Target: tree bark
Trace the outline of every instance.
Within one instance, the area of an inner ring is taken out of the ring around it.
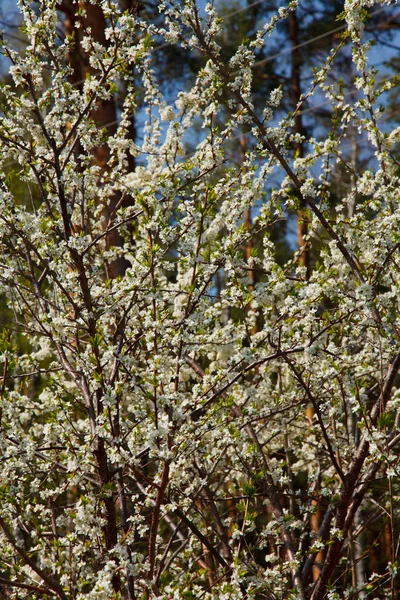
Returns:
[[[289,13],[289,37],[292,48],[291,55],[291,92],[293,109],[295,112],[301,97],[301,56],[298,48],[299,40],[299,28],[298,24],[297,11],[294,10]],[[310,275],[310,250],[307,242],[308,226],[308,220],[305,201],[297,193],[299,205],[297,212],[297,239],[299,251],[299,255],[298,264],[306,269],[306,278],[309,279]],[[304,134],[304,129],[301,112],[296,112],[294,119],[294,133],[303,136]],[[296,141],[293,146],[296,157],[301,158],[304,156],[304,148],[302,142]]]

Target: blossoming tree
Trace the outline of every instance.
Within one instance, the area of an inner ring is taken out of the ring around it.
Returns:
[[[115,1],[70,2],[89,65],[84,82],[73,81],[74,34],[59,38],[60,6],[56,0],[18,1],[29,43],[19,54],[3,43],[14,83],[2,87],[0,227],[1,286],[7,318],[1,338],[0,469],[0,595],[5,598],[112,599],[275,599],[395,598],[398,591],[398,453],[400,441],[398,371],[400,366],[399,293],[399,165],[396,152],[400,129],[379,128],[387,91],[398,85],[395,77],[383,81],[368,61],[370,46],[363,33],[369,13],[394,4],[388,1],[345,0],[343,36],[331,50],[292,113],[277,121],[282,90],[271,92],[259,114],[252,103],[252,68],[256,52],[298,5],[295,0],[283,7],[249,40],[245,40],[226,65],[220,57],[218,35],[223,25],[212,3],[202,12],[194,0],[160,3],[161,24],[154,25],[141,16],[140,7],[123,12]],[[167,103],[153,67],[154,48],[164,42],[203,53],[205,61],[192,86]],[[275,223],[300,207],[307,224],[306,243],[314,258],[308,273],[297,252],[284,267],[277,262],[270,232]],[[332,106],[334,118],[329,137],[308,139],[294,130],[296,115],[316,93]],[[355,174],[343,147],[350,128],[357,128],[375,155],[370,169]],[[390,545],[375,574],[366,556],[374,544],[369,525],[384,519]],[[355,76],[345,87],[330,76],[343,45],[352,45]],[[116,127],[107,128],[95,115],[123,85],[126,93]],[[252,140],[239,167],[227,164],[225,152],[245,123]],[[336,164],[352,176],[353,186],[332,205],[331,183]],[[104,39],[95,36],[86,17],[95,4],[104,21]],[[131,118],[134,113],[144,124],[142,137],[131,138]],[[243,250],[254,237],[262,240],[263,252]],[[187,140],[198,137],[194,152],[185,152]],[[243,218],[250,207],[254,208],[250,228]],[[107,165],[98,162],[100,148],[106,149]],[[23,182],[24,196],[15,193],[15,181]],[[227,119],[217,120],[222,101]],[[292,151],[302,143],[302,156]]]

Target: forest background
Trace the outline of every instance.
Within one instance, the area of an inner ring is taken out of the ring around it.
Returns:
[[[116,599],[307,598],[397,598],[399,593],[399,333],[398,86],[400,13],[396,2],[322,1],[225,3],[78,2],[65,0],[3,4],[1,122],[1,365],[0,582],[4,598]]]

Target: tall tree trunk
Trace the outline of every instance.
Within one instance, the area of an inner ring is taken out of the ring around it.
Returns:
[[[293,110],[295,110],[301,97],[301,81],[300,77],[301,71],[301,56],[298,48],[299,40],[299,29],[296,9],[289,14],[289,36],[292,49],[291,56],[291,91]],[[306,278],[308,279],[310,275],[310,250],[306,238],[308,232],[307,211],[303,200],[299,197],[300,206],[297,210],[297,237],[299,252],[299,265],[306,268]],[[297,112],[294,118],[294,130],[295,134],[304,135],[304,130],[301,113]],[[294,148],[295,156],[302,158],[304,155],[303,143],[299,141],[294,143]]]
[[[85,32],[90,31],[93,41],[107,47],[107,41],[105,36],[106,20],[100,6],[79,0],[78,5],[70,0],[64,0],[61,7],[65,15],[64,24],[66,35],[72,35],[75,41],[69,57],[70,64],[72,68],[71,82],[78,88],[82,88],[87,75],[98,75],[97,71],[89,64],[90,52],[85,51],[82,47],[82,37]],[[117,110],[115,97],[105,100],[100,98],[95,104],[90,116],[100,129],[105,129],[110,136],[114,135],[117,129]],[[100,175],[108,171],[110,159],[110,148],[106,141],[93,150],[93,164],[100,167]],[[103,207],[104,227],[109,227],[115,219],[116,209],[120,202],[120,194],[115,193]],[[121,258],[109,265],[107,276],[112,277],[123,275],[128,265],[127,261]],[[107,247],[123,246],[123,239],[116,228],[106,236]],[[129,4],[133,6],[139,4],[134,0],[130,0]],[[135,131],[134,124],[132,123],[132,135]],[[134,168],[132,158],[130,167]]]
[[[245,244],[244,253],[247,264],[252,264],[248,261],[251,258],[254,245],[253,238],[251,237],[252,219],[252,213],[251,206],[248,206],[245,211],[244,217],[247,233],[248,231],[248,238]],[[239,140],[241,155],[241,168],[246,171],[245,163],[246,157],[246,140],[243,131],[241,131]],[[250,291],[254,291],[256,280],[255,272],[252,268],[249,272],[250,283],[249,288]],[[251,335],[255,335],[258,330],[258,325],[256,322],[251,329]],[[253,310],[250,305],[249,310]]]

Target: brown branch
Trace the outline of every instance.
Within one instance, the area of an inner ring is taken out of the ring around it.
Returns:
[[[6,537],[16,552],[20,555],[23,560],[48,586],[58,597],[61,600],[68,600],[61,586],[54,577],[49,575],[42,570],[37,564],[25,551],[17,542],[2,517],[0,517],[0,525]]]
[[[328,452],[333,465],[341,480],[343,483],[345,476],[337,460],[323,420],[321,412],[318,404],[308,385],[307,385],[302,376],[291,360],[286,355],[283,359],[287,362],[295,377],[300,384],[314,408],[322,434],[326,443]]]
[[[333,516],[333,512],[330,507],[325,513],[320,527],[317,533],[317,539],[320,538],[324,541],[328,539],[329,529]],[[314,562],[316,554],[319,552],[315,551],[308,557],[302,569],[302,577],[304,582],[306,582]]]
[[[369,442],[364,436],[360,442],[356,457],[352,463],[345,477],[342,487],[335,525],[343,533],[343,540],[334,540],[328,551],[324,565],[310,600],[323,600],[329,580],[340,558],[345,536],[363,499],[379,469],[381,463],[374,463],[369,469],[363,482],[357,486],[359,476],[369,453]],[[371,412],[372,425],[376,425],[379,415],[384,410],[391,393],[395,379],[400,367],[400,351],[391,363],[382,388],[381,393]]]
[[[26,589],[37,593],[44,594],[53,594],[51,595],[57,594],[52,589],[46,588],[13,580],[10,580],[1,576],[0,577],[0,584],[12,587],[17,587],[22,589]]]
[[[148,553],[149,559],[149,572],[148,576],[151,581],[154,577],[156,549],[156,542],[160,517],[160,512],[164,499],[165,492],[169,479],[169,462],[166,461],[163,468],[160,485],[158,489],[157,496],[153,511],[149,539]]]
[[[229,565],[209,541],[207,537],[203,535],[197,527],[185,514],[181,509],[175,507],[174,512],[187,526],[192,532],[207,549],[221,566],[225,568],[231,573],[231,568]]]
[[[249,372],[253,370],[257,367],[270,361],[279,358],[281,358],[285,355],[304,351],[304,347],[297,347],[295,348],[276,352],[264,358],[255,361],[243,369],[229,381],[220,388],[200,407],[194,410],[191,414],[191,418],[195,420],[199,417],[204,410],[214,402],[214,400],[221,396],[237,381]],[[189,357],[186,357],[185,360],[193,369],[196,372],[200,375],[202,371],[195,361]],[[211,391],[216,384],[214,386],[207,391]]]

